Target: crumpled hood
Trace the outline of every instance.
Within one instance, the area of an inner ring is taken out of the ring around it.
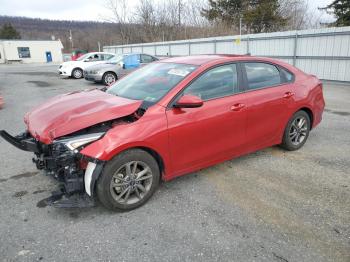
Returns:
[[[24,120],[31,135],[40,141],[46,144],[50,144],[54,139],[80,130],[99,123],[129,115],[136,111],[140,106],[143,101],[132,100],[112,95],[96,89],[70,93],[57,96],[38,106],[26,114]]]

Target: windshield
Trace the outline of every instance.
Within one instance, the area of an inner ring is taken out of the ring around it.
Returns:
[[[106,63],[111,63],[115,64],[121,62],[123,59],[123,55],[118,55],[114,56],[106,61],[108,62]]]
[[[152,105],[159,101],[161,98],[190,73],[196,69],[196,66],[192,65],[169,63],[152,63],[130,74],[118,81],[108,89],[107,93],[135,100],[143,100],[145,105],[148,106]]]
[[[85,59],[92,54],[87,53],[89,54],[85,54],[76,59],[76,61],[81,61]]]

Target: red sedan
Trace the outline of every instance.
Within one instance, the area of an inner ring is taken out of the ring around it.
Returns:
[[[55,97],[34,109],[25,116],[26,130],[23,134],[14,137],[1,130],[1,135],[9,142],[23,150],[34,152],[37,168],[46,170],[61,182],[62,189],[46,201],[60,207],[84,205],[96,197],[109,209],[118,210],[128,210],[141,206],[150,198],[158,186],[160,179],[167,180],[270,146],[279,145],[288,150],[297,150],[303,146],[309,135],[309,131],[320,123],[325,105],[322,90],[322,83],[314,75],[309,75],[290,65],[273,59],[247,56],[221,55],[202,55],[167,59],[153,63],[136,71],[117,82],[107,90],[95,90],[76,92]],[[85,200],[77,201],[75,192]]]

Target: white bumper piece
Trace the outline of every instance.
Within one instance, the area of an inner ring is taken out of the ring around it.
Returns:
[[[85,190],[88,195],[91,196],[91,182],[93,171],[95,170],[96,166],[96,164],[91,162],[89,162],[86,169],[84,177]]]

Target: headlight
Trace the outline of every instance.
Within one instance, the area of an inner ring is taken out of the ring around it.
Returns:
[[[91,71],[92,74],[99,74],[101,72],[97,71]]]
[[[64,144],[66,147],[73,151],[86,144],[90,143],[99,139],[105,134],[103,133],[92,133],[94,134],[90,134],[78,136],[71,138],[66,139],[58,140],[56,142]]]

